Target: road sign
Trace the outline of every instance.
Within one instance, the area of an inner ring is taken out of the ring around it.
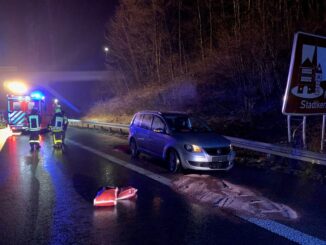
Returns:
[[[326,114],[326,37],[305,33],[299,32],[295,34],[293,45],[291,60],[288,77],[286,90],[283,103],[283,108],[282,110],[283,114],[292,115],[307,115]]]

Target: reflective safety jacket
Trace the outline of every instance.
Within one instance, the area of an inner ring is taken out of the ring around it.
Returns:
[[[62,132],[63,130],[64,122],[64,118],[62,114],[63,113],[57,113],[53,116],[52,120],[51,125],[52,132]]]
[[[30,114],[29,116],[28,114],[28,119],[29,131],[40,131],[41,118],[39,114]]]

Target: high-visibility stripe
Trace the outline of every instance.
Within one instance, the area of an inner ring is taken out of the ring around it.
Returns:
[[[55,129],[53,127],[51,131],[54,133],[64,132],[63,131],[62,129]]]
[[[25,118],[22,118],[21,120],[14,124],[19,125],[23,125],[25,120]]]
[[[35,132],[36,131],[40,131],[40,128],[30,128],[29,131]]]
[[[40,126],[39,117],[38,115],[29,115],[28,119],[30,130],[31,131],[36,131],[40,130]]]
[[[60,139],[54,139],[54,144],[62,143],[62,140]]]
[[[23,112],[21,111],[16,111],[12,114],[11,119],[12,120],[13,120],[17,117]]]
[[[24,119],[25,113],[21,111],[17,112],[10,120],[10,122],[13,124],[17,124],[18,120],[19,122],[23,117]]]
[[[16,111],[12,117],[9,119],[12,121],[14,121],[16,117],[17,117],[23,112],[21,111]]]
[[[11,113],[8,113],[9,119],[11,119],[15,114],[16,116],[17,111],[15,111]]]
[[[29,140],[30,143],[40,143],[40,141],[38,140]]]
[[[16,124],[20,121],[22,120],[20,119],[24,119],[25,115],[25,113],[21,113],[18,117],[17,116],[13,123]]]

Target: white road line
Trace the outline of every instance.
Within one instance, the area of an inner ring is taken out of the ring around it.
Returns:
[[[299,231],[287,226],[272,220],[267,220],[249,217],[247,217],[239,215],[238,217],[239,217],[245,220],[258,226],[274,233],[280,236],[287,238],[287,239],[300,244],[312,244],[310,245],[317,244],[326,244],[326,241],[322,240]]]
[[[146,176],[165,185],[169,186],[173,186],[170,180],[169,179],[142,168],[119,159],[115,157],[97,150],[87,146],[81,144],[75,141],[68,139],[66,141],[83,149],[93,153],[103,158],[127,168],[132,170],[138,173]]]
[[[302,244],[317,245],[322,244],[326,245],[326,241],[317,238],[309,235],[287,226],[272,220],[248,217],[241,215],[236,216],[248,222],[280,236],[297,243]],[[146,176],[160,183],[170,187],[172,186],[172,182],[168,178],[164,177],[142,168],[119,159],[115,157],[92,148],[84,145],[72,140],[68,139],[66,141],[70,143],[83,149],[93,153],[111,162],[118,164],[134,171],[138,173]]]

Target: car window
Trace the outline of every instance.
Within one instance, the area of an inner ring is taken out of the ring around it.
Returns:
[[[141,122],[141,127],[145,129],[150,129],[151,127],[152,120],[153,116],[149,114],[144,114],[143,118]]]
[[[21,110],[21,103],[19,102],[13,102],[13,110],[15,111],[17,111]]]
[[[138,126],[140,126],[141,122],[142,115],[140,114],[136,114],[135,119],[134,117],[133,125]]]
[[[176,132],[211,132],[211,130],[204,121],[194,117],[190,117],[186,115],[165,115],[164,117],[171,131]]]
[[[163,129],[163,130],[165,129],[165,125],[164,123],[159,117],[155,116],[154,117],[152,125],[152,130],[159,129]]]

